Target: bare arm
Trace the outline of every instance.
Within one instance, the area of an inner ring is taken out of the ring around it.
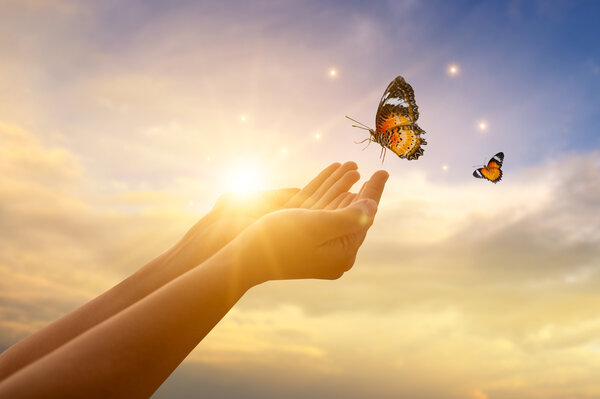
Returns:
[[[222,196],[213,209],[194,226],[190,230],[179,243],[143,267],[135,273],[108,291],[58,320],[17,343],[0,355],[0,381],[21,368],[42,357],[107,319],[115,315],[206,260],[235,237],[249,225],[265,214],[284,207],[309,207],[302,203],[308,200],[313,203],[323,198],[330,198],[348,190],[358,179],[355,163],[334,163],[323,170],[301,190],[297,189],[287,189],[258,193],[249,199],[241,199],[231,195]]]
[[[297,278],[338,278],[352,266],[356,253],[377,210],[374,199],[354,201],[346,208],[335,210],[316,210],[296,209],[274,212],[258,220],[211,258],[123,311],[92,328],[48,355],[15,373],[0,384],[0,396],[13,397],[39,397],[58,392],[63,397],[147,397],[157,388],[249,288],[266,280]],[[381,192],[371,194],[378,199]]]

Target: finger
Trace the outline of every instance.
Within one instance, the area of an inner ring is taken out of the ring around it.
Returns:
[[[309,213],[310,218],[306,221],[315,223],[318,228],[315,232],[322,240],[330,240],[337,237],[348,235],[370,226],[377,210],[377,203],[373,200],[358,201],[345,208],[332,211],[313,211]]]
[[[325,180],[341,166],[341,163],[335,162],[324,169],[311,181],[303,188],[285,203],[284,206],[286,208],[291,208],[299,206],[318,189]]]
[[[262,195],[269,212],[275,210],[280,209],[292,198],[301,191],[299,188],[285,188],[283,189],[264,191]]]
[[[352,203],[356,201],[354,200],[359,196],[355,193],[348,193],[351,195],[346,196],[342,201],[337,207],[337,209],[341,209],[346,207]]]
[[[371,199],[378,203],[379,203],[385,184],[389,177],[388,171],[381,170],[374,173],[372,177],[366,182],[363,188],[357,197],[355,201],[366,199]]]
[[[340,194],[323,209],[329,210],[333,210],[337,209],[342,202],[349,196],[355,195],[353,193],[347,192],[343,192]]]
[[[364,191],[365,187],[370,179],[366,181],[365,181],[361,187],[361,188],[358,193],[359,196],[363,191]]]
[[[350,170],[343,175],[338,181],[334,183],[312,207],[312,209],[322,209],[326,207],[329,203],[338,197],[341,193],[348,192],[351,187],[360,179],[360,175],[358,171],[354,170]]]
[[[299,207],[306,208],[310,208],[321,198],[327,193],[329,189],[349,171],[352,170],[356,170],[358,167],[355,162],[347,162],[343,164],[336,170],[315,190],[313,194],[304,201]]]
[[[226,213],[229,215],[245,215],[255,217],[259,217],[269,212],[282,208],[283,204],[301,190],[297,188],[286,188],[277,190],[263,191],[257,191],[246,193],[243,196],[235,193],[226,193],[220,196],[212,212],[216,215],[220,215]]]

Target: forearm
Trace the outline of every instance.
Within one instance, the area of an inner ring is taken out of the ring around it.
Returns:
[[[7,377],[21,368],[53,351],[86,331],[125,309],[189,270],[207,258],[210,254],[203,254],[202,248],[193,248],[195,254],[202,254],[193,258],[189,254],[191,252],[185,236],[181,242],[143,267],[135,273],[114,287],[79,308],[17,343],[0,355],[0,381]],[[206,236],[206,248],[214,243],[210,242],[211,236]],[[208,216],[198,223],[208,222]]]
[[[235,245],[228,245],[217,254],[199,266],[169,283],[123,311],[92,328],[48,355],[15,373],[0,384],[0,396],[13,398],[46,396],[60,393],[60,397],[147,397],[155,390],[228,311],[252,284],[243,271],[249,264],[238,261]]]

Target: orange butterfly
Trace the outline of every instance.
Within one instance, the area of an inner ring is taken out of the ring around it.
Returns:
[[[361,142],[376,142],[382,146],[382,152],[380,156],[384,161],[386,149],[390,149],[400,157],[410,160],[416,160],[422,155],[424,150],[421,146],[428,143],[420,136],[426,132],[415,123],[419,116],[418,107],[415,102],[413,88],[399,75],[387,87],[380,101],[376,116],[376,131],[365,125],[347,116],[347,118],[362,126],[352,125],[365,130],[368,130],[371,136]]]
[[[501,180],[503,173],[501,169],[503,163],[504,157],[504,152],[499,152],[491,158],[487,165],[474,171],[473,176],[477,178],[484,178],[494,183],[496,183]]]

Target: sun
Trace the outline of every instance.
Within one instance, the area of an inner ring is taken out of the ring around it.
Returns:
[[[225,190],[229,192],[242,193],[250,193],[248,192],[259,190],[263,188],[263,184],[262,175],[258,166],[254,165],[238,165],[238,166],[231,168],[228,172],[224,180],[225,186]]]

